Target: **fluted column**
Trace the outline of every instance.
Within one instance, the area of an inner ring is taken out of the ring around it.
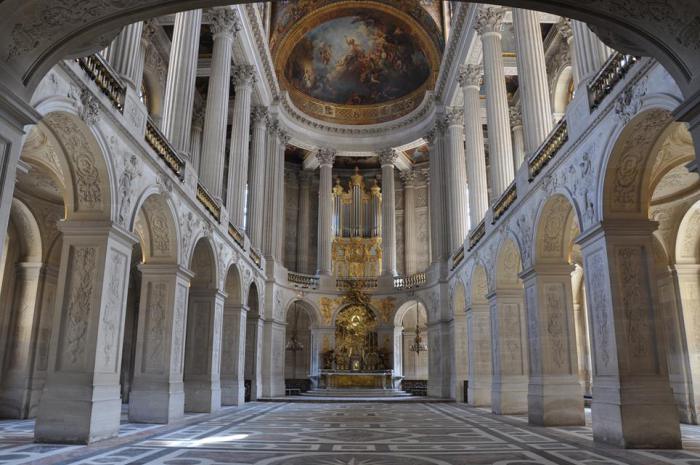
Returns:
[[[403,183],[404,189],[404,258],[405,274],[409,276],[417,272],[416,265],[416,217],[415,212],[416,208],[415,201],[415,180],[416,174],[413,169],[399,173]]]
[[[486,101],[488,125],[489,152],[491,163],[492,186],[494,197],[499,197],[506,189],[514,178],[514,174],[512,158],[512,142],[509,125],[508,104],[505,83],[504,67],[502,55],[501,32],[502,20],[505,13],[504,9],[500,7],[488,7],[481,10],[477,21],[476,30],[481,36],[483,47],[484,75],[486,86]]]
[[[142,35],[144,23],[140,21],[125,26],[108,48],[106,59],[117,73],[130,85],[138,92],[141,87],[143,76],[145,53],[145,49],[142,42]]]
[[[258,106],[253,108],[251,113],[252,125],[251,166],[248,179],[249,191],[247,221],[247,228],[249,237],[254,248],[260,250],[262,246],[263,234],[263,223],[264,217],[263,212],[264,198],[265,160],[267,132],[266,122],[268,113],[266,107]]]
[[[297,271],[303,273],[310,273],[309,266],[310,206],[310,188],[313,172],[303,170],[299,172],[299,195],[297,225]]]
[[[517,171],[522,164],[525,158],[525,149],[523,131],[523,120],[521,112],[520,105],[517,105],[510,107],[509,112],[510,122],[512,131],[513,153],[513,157],[514,169]]]
[[[202,153],[200,164],[200,180],[217,202],[222,200],[222,192],[226,136],[229,102],[232,46],[234,35],[240,27],[235,12],[227,8],[215,10],[212,20],[211,28],[213,35],[213,47],[210,76],[207,94]]]
[[[450,253],[462,244],[466,236],[468,223],[467,210],[467,185],[464,146],[464,114],[462,108],[453,108],[448,111],[446,120],[447,124],[447,152],[445,158],[447,163],[445,171],[447,175],[447,194],[449,198],[449,204]]]
[[[480,114],[480,98],[479,91],[482,78],[483,69],[481,65],[467,65],[460,74],[460,84],[463,90],[464,114],[469,116],[464,119],[466,146],[466,157],[467,179],[469,191],[469,206],[470,220],[472,229],[479,224],[488,208],[488,191],[483,132]]]
[[[583,85],[588,83],[600,69],[612,52],[590,29],[585,23],[575,20],[571,20],[571,27],[573,31],[573,41],[575,53],[575,62],[579,83]]]
[[[380,152],[379,156],[382,172],[382,274],[387,275],[396,276],[396,237],[395,204],[394,169],[394,164],[398,156],[395,150],[390,148]]]
[[[275,117],[271,116],[267,121],[267,144],[265,152],[264,170],[264,198],[262,212],[264,217],[262,227],[262,252],[268,259],[272,259],[276,253],[276,248],[275,244],[276,236],[275,228],[277,195],[276,191],[277,173],[277,154],[279,150],[279,140],[278,136],[279,128],[279,123]]]
[[[204,109],[195,107],[192,119],[190,146],[190,151],[191,163],[198,175],[200,172],[200,164],[202,144],[202,139],[204,123]]]
[[[443,151],[444,145],[444,132],[445,128],[444,117],[438,116],[435,126],[425,137],[429,150],[430,155],[429,160],[429,171],[430,181],[429,185],[431,237],[431,262],[438,262],[446,257],[447,242],[445,237],[446,235],[446,222],[444,206],[446,202],[444,187]]]
[[[519,86],[524,124],[524,147],[527,154],[534,152],[550,133],[553,127],[552,116],[542,36],[538,18],[539,12],[514,8],[512,12],[515,32]]]
[[[572,70],[572,75],[574,83],[574,88],[578,87],[579,77],[578,66],[576,62],[576,55],[573,37],[573,32],[571,20],[567,18],[562,18],[555,24],[558,32],[567,44],[568,53],[570,58]]]
[[[284,215],[285,208],[284,203],[285,186],[284,179],[284,156],[287,144],[291,137],[286,131],[280,129],[277,134],[278,140],[277,151],[275,157],[276,164],[275,181],[274,240],[274,248],[277,260],[283,261],[284,227],[285,220]]]
[[[190,145],[190,137],[191,119],[194,97],[197,59],[202,13],[201,9],[177,13],[175,17],[175,23],[171,47],[163,110],[162,123],[163,133],[176,150],[186,155]]]
[[[239,227],[243,227],[245,206],[245,191],[248,175],[249,153],[250,116],[251,98],[254,80],[254,68],[250,65],[239,65],[234,68],[233,75],[233,80],[235,88],[235,96],[229,156],[229,167],[227,193],[227,206],[231,223]]]
[[[331,255],[332,241],[332,168],[336,154],[335,150],[327,149],[320,149],[316,154],[320,167],[319,199],[318,216],[318,269],[317,274],[322,275],[330,275],[332,271]]]

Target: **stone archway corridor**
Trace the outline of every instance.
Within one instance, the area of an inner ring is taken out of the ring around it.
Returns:
[[[123,423],[118,438],[88,446],[33,444],[33,420],[0,421],[0,464],[43,464],[236,465],[455,465],[488,464],[511,465],[538,464],[700,464],[700,426],[682,425],[684,450],[623,450],[593,443],[591,427],[542,428],[528,426],[526,416],[496,416],[486,410],[453,403],[251,403],[241,407],[230,407],[215,415],[190,414],[180,423],[168,426]]]

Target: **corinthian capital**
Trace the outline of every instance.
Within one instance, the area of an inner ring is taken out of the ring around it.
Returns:
[[[522,126],[522,117],[520,104],[517,104],[510,107],[509,110],[510,123],[512,128],[518,126]]]
[[[476,65],[472,64],[468,64],[468,65],[461,67],[459,77],[458,79],[461,86],[464,87],[474,86],[478,87],[481,85],[483,76],[483,65],[480,64]]]
[[[452,107],[447,109],[445,117],[445,120],[448,126],[460,125],[464,125],[464,112],[463,108],[456,107]]]
[[[395,162],[398,157],[397,151],[392,148],[387,148],[377,153],[379,157],[381,166],[387,165],[391,165],[393,166]]]
[[[475,28],[478,34],[482,35],[488,33],[501,32],[503,18],[504,18],[506,10],[502,7],[492,7],[490,6],[481,8],[478,14],[477,21]]]
[[[334,162],[336,155],[336,150],[328,148],[321,148],[316,152],[316,157],[318,161],[321,166],[332,166]]]
[[[268,111],[266,107],[262,106],[254,106],[251,111],[251,118],[254,123],[265,123],[268,115]]]
[[[225,8],[218,8],[214,10],[211,19],[210,29],[213,35],[223,34],[233,36],[241,29],[241,25],[237,15],[234,10],[227,7]]]
[[[282,146],[285,147],[291,138],[291,136],[286,131],[282,129],[278,129],[277,134],[278,137]]]
[[[416,174],[415,170],[411,169],[410,169],[406,171],[401,171],[399,174],[400,178],[404,184],[404,185],[408,187],[412,187],[416,178]]]
[[[570,19],[562,17],[556,24],[557,31],[559,32],[564,39],[568,41],[569,39],[573,37],[573,31]]]
[[[241,86],[254,84],[255,80],[255,68],[251,65],[245,64],[243,65],[236,65],[232,67],[232,71],[231,76],[232,81],[236,87]]]

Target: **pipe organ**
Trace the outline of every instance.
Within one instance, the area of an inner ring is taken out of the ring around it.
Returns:
[[[333,202],[333,227],[332,262],[334,274],[339,277],[359,278],[366,277],[375,277],[381,274],[382,253],[381,248],[381,190],[376,179],[368,190],[365,185],[364,178],[356,166],[355,173],[351,176],[346,191],[338,177],[332,192]]]

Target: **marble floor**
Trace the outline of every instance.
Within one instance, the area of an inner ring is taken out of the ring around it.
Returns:
[[[548,464],[671,464],[700,465],[700,427],[683,425],[684,451],[625,451],[592,443],[590,427],[564,428],[538,428],[528,426],[525,417],[495,416],[485,410],[452,403],[252,403],[240,408],[230,407],[215,415],[191,415],[175,425],[135,425],[124,422],[118,438],[88,446],[74,446],[34,444],[32,440],[33,421],[0,421],[0,464],[79,464],[102,465],[110,464],[217,465],[441,465],[492,464],[505,465]]]

